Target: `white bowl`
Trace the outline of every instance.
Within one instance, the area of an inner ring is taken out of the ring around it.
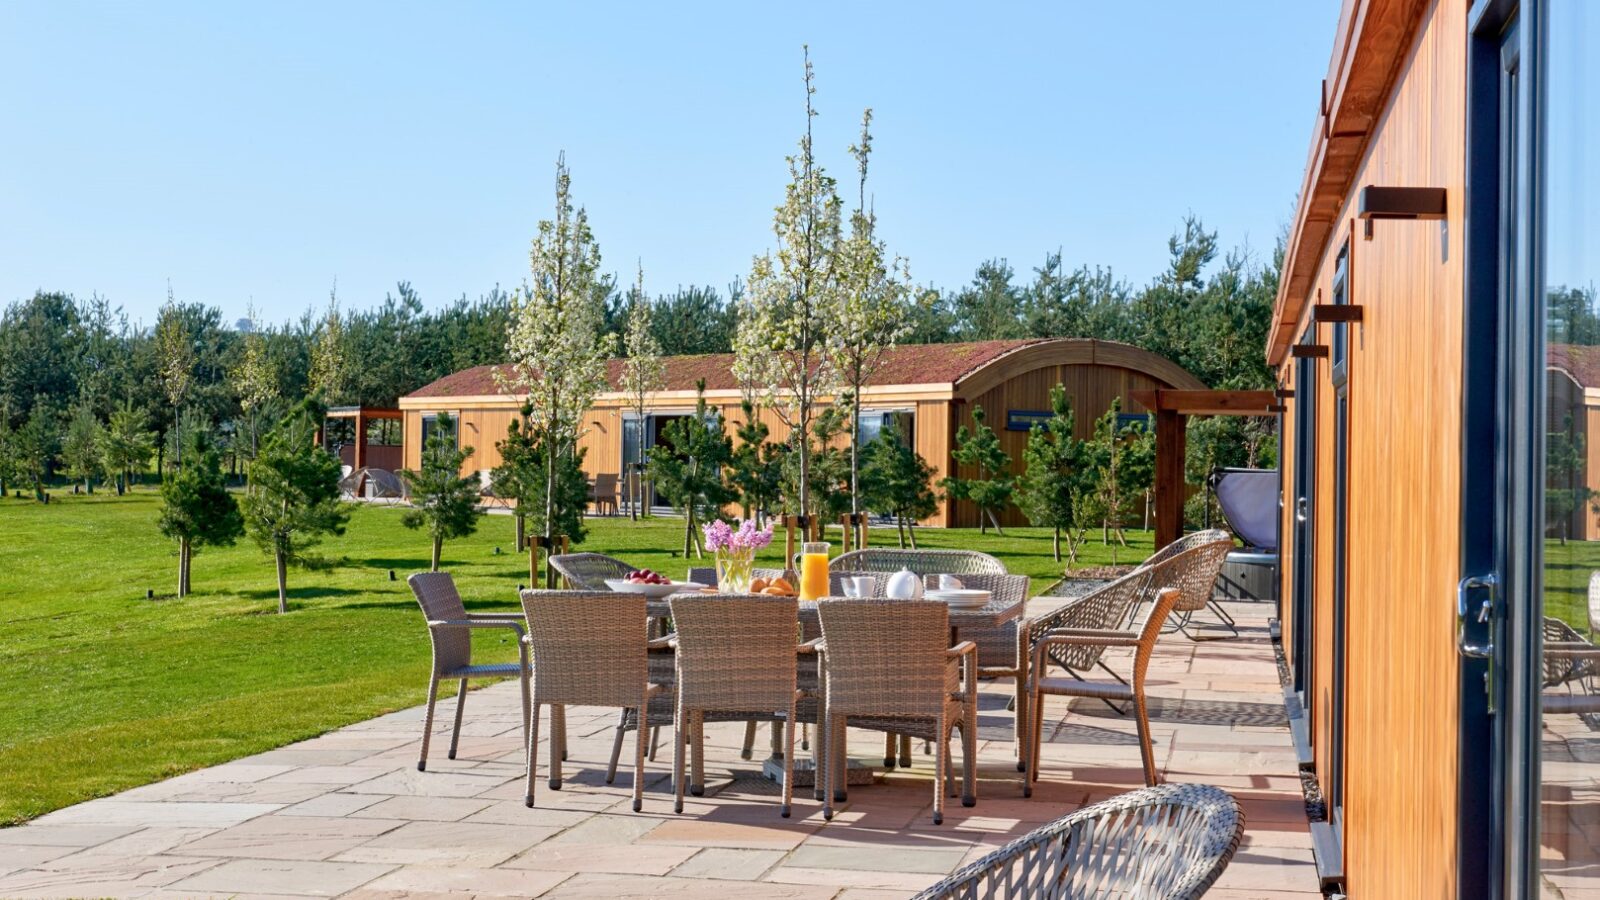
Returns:
[[[622,579],[606,579],[606,584],[612,591],[622,593],[641,594],[651,599],[660,599],[676,593],[699,591],[705,589],[706,585],[690,582],[675,582],[664,584],[656,584],[632,582]]]
[[[992,593],[987,590],[975,589],[932,589],[925,593],[926,599],[942,601],[954,608],[974,608],[986,605],[992,597]]]

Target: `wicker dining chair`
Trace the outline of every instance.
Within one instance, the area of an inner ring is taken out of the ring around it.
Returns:
[[[578,591],[609,592],[606,579],[620,579],[639,568],[618,559],[598,553],[585,552],[553,555],[549,559],[549,565],[562,575],[569,589]]]
[[[948,605],[935,601],[861,599],[828,601],[817,605],[824,639],[821,645],[824,677],[823,726],[819,739],[824,818],[832,819],[834,800],[843,798],[847,726],[925,738],[935,744],[934,824],[942,824],[944,795],[950,783],[949,739],[954,728],[962,730],[963,806],[976,803],[976,647],[969,640],[949,647]]]
[[[1238,636],[1237,622],[1215,599],[1215,584],[1226,561],[1227,554],[1236,548],[1232,535],[1222,529],[1210,529],[1186,535],[1160,549],[1141,564],[1142,568],[1156,567],[1177,556],[1201,547],[1221,548],[1214,556],[1208,556],[1205,566],[1197,573],[1198,577],[1186,577],[1182,587],[1184,595],[1174,610],[1174,614],[1168,626],[1170,631],[1180,631],[1192,640],[1201,639],[1190,629],[1194,614],[1209,608],[1219,621],[1220,625]]]
[[[1124,897],[1146,900],[1198,900],[1212,887],[1229,864],[1242,839],[1246,819],[1236,799],[1219,788],[1210,785],[1168,784],[1138,789],[1080,809],[1003,846],[916,895],[912,900],[1073,900],[1077,898]]]
[[[522,643],[522,615],[517,613],[468,613],[450,575],[442,571],[412,574],[407,580],[426,618],[432,649],[432,665],[420,752],[417,769],[425,772],[439,684],[442,679],[458,679],[457,703],[448,758],[456,758],[469,679],[515,677],[520,680],[523,697],[523,725],[525,738],[529,727],[530,707],[529,665],[526,648]],[[502,664],[473,664],[472,659],[471,632],[483,628],[512,629],[518,636],[519,662]]]
[[[893,574],[905,568],[918,575],[950,574],[960,576],[986,574],[1007,574],[1007,569],[1001,561],[987,553],[965,550],[929,549],[866,548],[841,554],[830,562],[830,572],[862,574]]]
[[[666,644],[647,640],[646,600],[642,595],[573,591],[523,590],[521,598],[527,622],[526,640],[532,652],[532,711],[529,730],[525,803],[534,806],[540,705],[552,706],[549,787],[560,790],[567,735],[558,717],[566,704],[634,709],[642,715],[650,700],[663,692],[663,686],[649,680],[648,650],[652,644]],[[645,729],[637,730],[632,806],[635,813],[641,810],[646,746]]]
[[[673,767],[675,790],[675,812],[682,812],[685,787],[684,754],[686,745],[692,754],[692,785],[704,788],[704,723],[709,713],[716,720],[740,719],[782,722],[784,739],[781,745],[784,771],[780,816],[791,816],[795,731],[802,700],[810,700],[814,719],[816,698],[800,689],[797,674],[798,655],[815,656],[815,645],[797,640],[798,601],[794,598],[727,594],[681,594],[671,597],[670,604],[676,631],[672,641],[675,651],[676,726]]]
[[[1138,633],[1072,629],[1059,629],[1043,636],[1035,643],[1029,678],[1029,721],[1031,729],[1025,754],[1027,766],[1024,776],[1024,796],[1030,796],[1032,783],[1038,779],[1042,738],[1043,703],[1045,696],[1088,697],[1105,700],[1131,701],[1135,712],[1143,768],[1147,785],[1158,784],[1145,695],[1145,678],[1150,659],[1164,623],[1182,594],[1177,588],[1165,588],[1158,592],[1150,613]],[[1131,684],[1049,676],[1045,674],[1045,656],[1052,647],[1086,647],[1132,647],[1135,651]],[[1164,566],[1182,562],[1184,557],[1178,556]]]

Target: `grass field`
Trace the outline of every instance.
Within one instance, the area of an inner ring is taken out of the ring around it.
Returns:
[[[427,566],[427,540],[401,526],[397,509],[358,506],[344,537],[331,539],[320,549],[339,564],[325,571],[290,571],[290,614],[278,616],[272,562],[250,543],[199,553],[193,567],[194,594],[175,600],[176,551],[155,529],[159,499],[145,489],[123,497],[57,495],[50,505],[0,498],[0,692],[0,824],[15,823],[72,803],[267,749],[424,701],[430,649],[421,617],[403,579]],[[453,573],[470,609],[516,610],[516,586],[527,579],[526,557],[514,554],[512,518],[491,515],[474,537],[445,545],[444,568]],[[682,545],[682,521],[667,518],[638,523],[595,518],[583,549],[606,552],[679,578],[687,564],[669,551]],[[1013,529],[1004,536],[930,529],[918,532],[922,545],[986,550],[1043,587],[1060,575],[1045,530]],[[515,659],[509,632],[478,635],[484,658]],[[1149,532],[1129,532],[1131,548],[1118,550],[1116,562],[1134,562],[1151,552]],[[1110,563],[1110,551],[1093,540],[1084,555],[1085,565]],[[875,543],[893,542],[893,531],[874,532]],[[782,549],[765,554],[775,563]]]

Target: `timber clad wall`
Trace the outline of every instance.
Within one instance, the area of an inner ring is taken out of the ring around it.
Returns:
[[[960,425],[972,426],[972,406],[980,403],[1012,459],[1014,471],[1020,473],[1027,432],[1005,429],[1009,411],[1049,411],[1049,389],[1059,382],[1065,386],[1075,409],[1078,435],[1087,437],[1112,400],[1121,396],[1124,412],[1145,412],[1131,397],[1131,391],[1160,388],[1202,389],[1204,385],[1173,362],[1131,346],[1095,340],[1059,339],[981,342],[896,348],[880,368],[880,377],[863,390],[866,410],[914,410],[914,446],[933,469],[935,482],[950,473],[955,432]],[[465,473],[493,468],[501,463],[496,444],[504,438],[519,405],[512,397],[498,395],[488,371],[469,370],[440,380],[403,399],[406,469],[420,465],[422,417],[445,410],[458,419],[459,441],[475,450],[463,466]],[[730,437],[743,417],[737,390],[728,371],[731,357],[679,357],[668,360],[668,389],[651,395],[648,410],[653,414],[688,414],[695,407],[694,379],[706,379],[708,404],[720,410]],[[588,430],[579,445],[586,450],[584,468],[590,475],[622,472],[622,422],[629,403],[620,393],[604,393],[584,420]],[[977,525],[978,515],[972,504],[942,500],[938,511],[924,525]],[[789,432],[775,411],[766,408],[759,413],[775,443],[785,440]],[[1003,524],[1023,524],[1026,520],[1013,508],[1002,518]]]
[[[1320,254],[1306,305],[1331,302],[1335,262],[1348,239],[1350,250],[1349,302],[1363,307],[1364,323],[1349,326],[1349,484],[1344,866],[1351,897],[1455,897],[1457,754],[1457,679],[1454,596],[1459,566],[1465,96],[1466,0],[1438,0],[1421,8],[1394,84]],[[1315,697],[1308,698],[1319,778],[1326,787],[1330,764],[1333,555],[1333,391],[1328,360],[1318,361],[1318,481],[1315,607]],[[1354,218],[1355,193],[1364,185],[1446,187],[1447,222],[1376,221],[1371,241]],[[1291,622],[1292,567],[1283,566],[1284,633],[1300,624]],[[1283,560],[1293,559],[1293,498],[1286,498]],[[1286,386],[1297,389],[1285,421],[1292,422],[1300,393],[1290,361],[1279,362]],[[1284,485],[1291,485],[1297,461],[1290,446],[1284,456]],[[1297,340],[1309,319],[1279,323]],[[1369,15],[1368,3],[1352,3],[1341,22],[1349,26],[1354,7]],[[1319,342],[1329,343],[1334,325],[1319,326]]]

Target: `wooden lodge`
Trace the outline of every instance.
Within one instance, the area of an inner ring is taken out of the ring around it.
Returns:
[[[1080,437],[1088,435],[1115,398],[1121,398],[1124,414],[1143,417],[1145,410],[1133,397],[1136,391],[1204,386],[1172,361],[1126,344],[1082,339],[1045,340],[1005,340],[899,347],[889,352],[863,393],[863,439],[870,439],[892,420],[941,478],[952,470],[951,452],[957,427],[972,424],[971,410],[980,404],[1020,472],[1028,428],[1049,411],[1049,389],[1063,383],[1074,405]],[[601,394],[586,420],[584,467],[592,479],[617,480],[635,458],[636,446],[654,447],[668,422],[695,412],[697,382],[705,381],[707,402],[720,412],[730,435],[743,416],[730,355],[667,357],[665,388],[652,394],[642,421],[631,411],[628,397],[618,389]],[[442,378],[399,400],[404,419],[404,467],[417,468],[424,436],[442,411],[457,419],[458,441],[475,449],[466,464],[470,470],[491,469],[500,462],[495,444],[504,438],[521,400],[500,392],[492,366],[481,366]],[[945,500],[925,525],[978,525],[977,511],[970,504]],[[770,440],[783,441],[789,432],[772,410],[759,412],[770,429]],[[620,385],[622,362],[614,359],[609,367],[612,386]],[[1020,513],[1010,510],[1003,523],[1022,524]]]
[[[1327,813],[1312,831],[1324,886],[1361,898],[1568,898],[1600,896],[1600,629],[1600,351],[1593,286],[1600,282],[1600,66],[1600,8],[1583,0],[1344,0],[1326,81],[1307,86],[1306,114],[1315,121],[1268,346],[1282,397],[1282,638],[1291,681],[1286,697],[1303,764],[1314,777]]]

